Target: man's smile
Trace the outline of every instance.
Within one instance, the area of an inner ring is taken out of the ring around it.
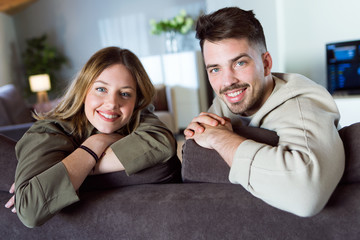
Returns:
[[[244,98],[247,88],[241,88],[243,89],[238,89],[230,91],[225,92],[223,93],[226,99],[229,103],[236,103],[240,101]]]

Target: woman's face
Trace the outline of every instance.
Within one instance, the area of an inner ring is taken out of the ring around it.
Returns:
[[[98,76],[90,87],[85,99],[85,114],[90,123],[99,131],[103,133],[112,133],[125,126],[130,121],[136,102],[137,97],[136,94],[136,83],[128,69],[123,64],[115,64],[105,69],[105,70]]]

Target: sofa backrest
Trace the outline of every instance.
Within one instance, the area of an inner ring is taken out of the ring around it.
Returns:
[[[228,179],[230,168],[215,150],[203,148],[196,144],[191,138],[184,143],[182,153],[182,176],[184,182],[201,182],[224,183],[230,183]],[[338,132],[343,142],[345,150],[345,168],[341,183],[355,183],[360,182],[360,122],[343,128]],[[275,132],[260,128],[243,127],[245,128],[234,129],[235,132],[239,131],[246,137],[261,142],[272,145],[276,145],[278,138]]]

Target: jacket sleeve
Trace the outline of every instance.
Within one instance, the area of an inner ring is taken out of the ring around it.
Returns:
[[[130,175],[139,171],[167,161],[176,154],[176,141],[170,130],[168,130],[164,124],[152,113],[144,109],[141,115],[140,123],[136,130],[122,139],[111,145],[111,148],[124,167],[127,174]]]
[[[65,167],[61,161],[74,150],[73,142],[67,136],[59,131],[54,130],[53,125],[49,128],[45,126],[39,120],[29,130],[16,145],[16,153],[18,160],[18,164],[15,176],[15,204],[19,219],[28,227],[38,226],[42,224],[53,216],[59,211],[65,207],[79,200],[79,199],[72,185]]]
[[[237,148],[230,171],[229,180],[233,183],[240,184],[255,196],[273,206],[300,216],[311,216],[316,214],[324,207],[338,183],[343,173],[345,157],[343,145],[336,127],[339,116],[335,104],[330,104],[303,97],[294,97],[268,113],[260,122],[260,127],[275,131],[279,137],[279,143],[275,147],[250,140],[246,140]]]

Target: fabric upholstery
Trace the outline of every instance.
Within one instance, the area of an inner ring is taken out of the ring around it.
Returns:
[[[351,183],[360,182],[360,123],[356,123],[349,126],[342,128],[339,132],[341,138],[342,138],[345,150],[346,160],[344,174],[341,182],[346,183]]]
[[[11,124],[16,124],[25,123],[33,121],[33,119],[31,115],[31,110],[26,104],[20,93],[18,91],[14,85],[10,84],[0,87],[0,101],[2,105],[3,105],[5,109],[9,119],[11,122]]]
[[[181,183],[159,184],[144,184],[129,186],[114,186],[110,178],[110,186],[117,187],[105,190],[97,190],[96,181],[108,181],[108,179],[93,179],[89,184],[94,187],[88,191],[80,191],[80,197],[81,201],[64,209],[42,226],[32,229],[25,227],[19,220],[17,216],[8,209],[0,206],[0,233],[8,239],[67,239],[71,240],[92,239],[139,239],[177,240],[182,239],[193,240],[244,239],[249,240],[256,239],[292,239],[296,240],[311,239],[340,239],[355,240],[360,239],[360,190],[358,182],[345,182],[338,186],[324,209],[319,214],[309,218],[302,218],[272,207],[250,194],[239,185],[219,183]],[[8,193],[9,188],[13,181],[16,164],[16,160],[13,148],[16,143],[0,135],[0,202],[4,205],[12,195]],[[357,140],[359,125],[349,127],[339,131],[344,140],[345,149],[351,149],[349,155],[351,160],[347,167],[358,166],[359,156],[359,147]],[[199,151],[198,146],[192,146],[190,141],[186,141],[188,160],[193,152]],[[357,142],[353,145],[351,141]]]
[[[2,100],[0,99],[0,126],[4,126],[12,124],[11,120],[10,120],[8,115],[7,112],[7,111],[4,104]]]
[[[3,191],[8,192],[11,186],[15,179],[15,171],[17,163],[17,161],[15,153],[15,146],[16,142],[0,134],[0,191]]]
[[[319,214],[310,218],[302,218],[272,207],[248,193],[240,186],[232,184],[188,183],[184,184],[152,184],[131,186],[102,191],[87,192],[80,194],[81,201],[65,209],[42,226],[34,229],[29,229],[22,225],[15,215],[3,207],[0,208],[0,232],[9,239],[141,239],[173,240],[188,239],[186,240],[251,239],[343,239],[352,240],[359,239],[360,233],[360,206],[359,202],[360,190],[357,184],[348,184],[339,186],[323,211]],[[11,195],[0,191],[0,200],[3,204]]]
[[[0,134],[1,134],[16,141],[20,140],[21,138],[25,133],[34,123],[35,122],[29,122],[27,123],[19,124],[3,126],[0,126]]]
[[[111,173],[107,174],[97,175],[87,177],[80,189],[80,191],[88,191],[101,190],[121,187],[135,185],[150,183],[158,183],[181,182],[181,162],[176,155],[165,163],[161,164],[155,166],[141,171],[137,173],[133,174],[129,176],[124,171]]]
[[[222,158],[215,150],[203,148],[196,144],[196,142],[192,140],[187,140],[183,146],[182,157],[182,177],[184,182],[199,182],[222,183],[230,183],[228,177],[230,169],[229,167]],[[260,142],[269,144],[275,146],[278,142],[278,137],[276,133],[272,131],[266,129],[250,127],[243,127],[245,126],[237,128],[233,131],[247,138]]]

